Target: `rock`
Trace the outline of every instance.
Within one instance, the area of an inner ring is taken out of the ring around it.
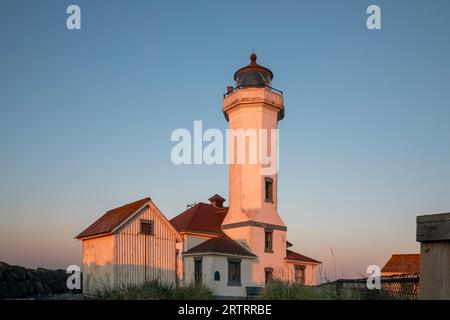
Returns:
[[[21,267],[16,267],[15,270],[15,274],[19,280],[20,281],[22,281],[26,279],[26,269]]]
[[[7,274],[5,281],[7,284],[12,285],[16,282],[16,281],[11,273]]]
[[[28,280],[24,280],[26,281],[24,282],[27,289],[27,291],[29,295],[33,295],[34,293],[34,288],[33,284],[31,280],[27,279]]]
[[[9,298],[22,298],[42,296],[61,294],[67,294],[71,292],[66,285],[68,275],[65,270],[52,270],[41,268],[35,270],[17,266],[12,266],[4,262],[0,262],[0,299]]]
[[[11,298],[23,298],[28,296],[26,287],[25,286],[23,282],[17,282],[17,283],[9,287],[9,292],[7,295]]]
[[[9,278],[13,280],[12,281],[16,282],[22,280],[20,276],[16,273],[16,270],[11,270],[9,273]]]
[[[33,281],[34,293],[35,294],[44,294],[44,288],[41,281]]]
[[[17,286],[18,290],[20,293],[21,297],[27,297],[31,294],[33,293],[29,293],[26,286],[24,282],[18,282],[16,286]]]
[[[6,283],[7,282],[0,282],[0,299],[4,299],[8,297],[8,287]]]
[[[52,293],[52,289],[51,288],[47,283],[43,283],[44,293],[45,294],[50,294]]]
[[[9,265],[6,263],[0,261],[0,270],[6,270],[4,271],[8,270]]]

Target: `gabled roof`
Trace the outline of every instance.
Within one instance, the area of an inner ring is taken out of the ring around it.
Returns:
[[[420,254],[393,254],[381,271],[383,272],[402,273],[420,273]]]
[[[294,261],[305,262],[310,263],[321,264],[321,262],[317,260],[313,259],[303,255],[290,250],[286,250],[286,255],[285,260]]]
[[[221,236],[219,237],[213,238],[206,241],[188,250],[183,254],[211,254],[215,253],[251,257],[257,257],[239,244],[230,238],[226,236]]]
[[[200,202],[177,216],[170,220],[170,222],[175,228],[179,232],[205,233],[220,236],[224,234],[221,228],[221,225],[228,211],[228,208],[221,208],[215,207],[210,204]]]
[[[78,235],[74,238],[79,239],[107,233],[111,233],[114,229],[120,225],[125,221],[138,210],[142,207],[147,203],[151,201],[148,197],[125,205],[108,211],[106,213]]]

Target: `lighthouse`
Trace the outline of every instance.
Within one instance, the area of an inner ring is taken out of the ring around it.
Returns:
[[[229,174],[229,196],[227,208],[225,198],[217,194],[212,195],[207,202],[199,202],[169,220],[163,214],[150,198],[145,198],[108,211],[76,237],[83,242],[83,291],[89,293],[108,288],[121,288],[128,285],[136,285],[155,280],[175,285],[181,280],[185,283],[195,285],[205,284],[218,297],[247,297],[258,292],[273,279],[304,285],[314,285],[316,281],[316,271],[321,262],[291,250],[292,244],[287,241],[287,228],[277,210],[278,200],[278,122],[284,118],[283,92],[272,88],[273,72],[258,64],[254,52],[250,57],[250,64],[236,71],[234,77],[236,86],[228,87],[223,99],[222,111],[228,123],[227,137]]]
[[[273,73],[267,68],[257,63],[257,56],[253,53],[250,57],[250,64],[236,71],[234,75],[235,84],[234,88],[229,87],[223,99],[222,110],[227,121],[230,134],[228,138],[229,152],[229,210],[222,224],[222,230],[231,238],[247,248],[259,258],[253,265],[253,280],[257,283],[264,283],[267,279],[276,276],[281,278],[285,268],[284,259],[286,255],[286,226],[277,210],[277,170],[266,170],[268,166],[277,167],[278,159],[277,141],[278,137],[278,122],[284,118],[284,101],[282,92],[272,88]],[[263,152],[270,156],[271,164],[265,163],[260,156]],[[240,152],[245,161],[237,159]],[[255,150],[258,155],[256,163],[254,155]]]

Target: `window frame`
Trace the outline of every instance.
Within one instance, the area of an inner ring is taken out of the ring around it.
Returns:
[[[265,228],[264,231],[264,252],[267,253],[273,253],[273,235],[274,231],[273,229]],[[269,238],[266,237],[269,235]]]
[[[140,219],[140,234],[147,235],[151,235],[151,236],[155,235],[154,224],[154,220]],[[146,225],[144,224],[151,225],[151,232],[145,232],[143,229],[143,225]]]
[[[242,271],[241,265],[242,261],[242,259],[233,258],[229,258],[227,259],[228,269],[228,280],[227,285],[230,286],[242,286],[241,279],[242,279],[241,275]],[[233,265],[235,269],[234,271],[236,276],[236,279],[231,279],[232,274],[232,270],[229,266]]]
[[[197,286],[202,285],[203,279],[203,258],[201,257],[194,257],[194,285]],[[200,266],[199,270],[198,271],[198,266]]]
[[[268,177],[264,177],[264,198],[265,202],[272,203],[274,203],[274,181],[272,178]],[[270,188],[268,187],[269,185],[270,187]]]
[[[300,265],[296,264],[298,265],[294,265],[294,275],[295,283],[297,283],[299,285],[305,285],[306,281],[305,279],[306,277],[306,266],[304,265]],[[299,277],[298,273],[299,271],[300,275]],[[300,278],[300,282],[299,280]]]
[[[273,280],[273,268],[271,267],[266,267],[265,269],[264,267],[265,281],[265,285],[266,285],[271,281]],[[268,276],[269,275],[271,276]]]

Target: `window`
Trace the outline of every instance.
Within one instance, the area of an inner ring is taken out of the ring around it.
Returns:
[[[201,257],[198,257],[194,258],[194,277],[195,285],[198,286],[202,284],[202,259]]]
[[[215,271],[214,277],[214,281],[220,281],[220,275],[219,271]]]
[[[228,285],[231,286],[241,286],[241,259],[233,259],[229,258],[228,261]]]
[[[265,232],[265,252],[270,253],[274,252],[273,251],[273,230],[270,230],[266,229]]]
[[[141,220],[141,233],[143,234],[150,235],[154,235],[154,225],[152,220]]]
[[[264,180],[265,182],[265,201],[268,202],[273,202],[273,179],[271,178],[266,177]]]
[[[263,86],[271,86],[271,77],[269,73],[264,71],[247,71],[247,72],[237,75],[236,82],[236,86],[238,87],[243,86],[241,87]]]
[[[295,281],[297,284],[304,285],[305,283],[305,266],[299,265],[295,265]]]
[[[178,267],[179,251],[179,249],[176,249],[175,252],[175,276],[176,284],[178,287],[179,282]]]
[[[268,284],[273,278],[273,269],[274,268],[268,267],[266,268],[265,269],[265,284]]]

